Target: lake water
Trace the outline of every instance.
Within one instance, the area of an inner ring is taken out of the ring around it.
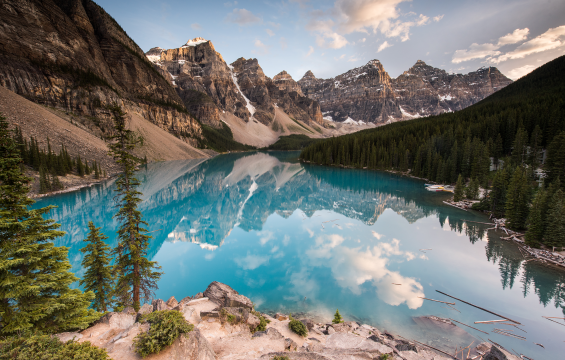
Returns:
[[[483,215],[454,208],[441,203],[450,195],[425,191],[422,181],[382,172],[333,168],[299,164],[296,152],[225,154],[208,160],[175,161],[150,164],[138,173],[144,198],[140,208],[151,232],[150,258],[159,262],[164,272],[156,296],[165,300],[173,295],[178,299],[201,292],[214,280],[226,283],[253,300],[259,311],[293,313],[307,312],[329,321],[338,307],[345,319],[371,324],[381,329],[453,351],[456,346],[467,346],[473,340],[489,339],[534,359],[563,359],[565,326],[546,320],[542,316],[564,317],[565,272],[549,268],[533,261],[525,262],[515,245],[500,240],[501,234],[485,230],[491,226],[464,221],[488,221]],[[70,247],[69,258],[78,277],[85,271],[80,266],[88,221],[93,221],[109,238],[109,244],[114,245],[118,224],[111,218],[116,210],[113,202],[114,186],[111,181],[105,184],[39,200],[35,206],[57,205],[51,214],[67,234],[55,243]],[[439,294],[436,289],[522,323],[525,332],[509,326],[472,324],[476,321],[500,319],[492,315]],[[472,335],[441,331],[421,317],[430,315],[453,319],[486,331],[489,335],[461,326]],[[525,341],[493,333],[494,328],[510,329],[517,335],[527,337]],[[425,300],[421,297],[457,302],[455,310],[444,304]],[[543,343],[545,350],[533,343]]]

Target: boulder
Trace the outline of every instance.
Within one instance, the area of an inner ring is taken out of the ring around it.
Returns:
[[[418,352],[418,351],[415,345],[405,340],[397,340],[396,343],[395,347],[398,351],[402,352],[403,351],[409,351]]]
[[[174,298],[176,297],[172,296],[167,300],[166,304],[169,308],[173,308],[177,306],[180,303]]]
[[[288,315],[287,315],[280,313],[276,313],[274,317],[277,320],[282,321],[289,320],[289,319]]]
[[[512,354],[504,349],[502,349],[496,346],[492,346],[489,352],[485,354],[486,355],[482,358],[485,360],[518,360],[521,359]]]
[[[183,334],[176,339],[171,346],[167,347],[158,354],[152,355],[151,359],[154,360],[215,360],[216,356],[211,345],[198,329],[195,329],[187,334]]]
[[[332,335],[332,334],[336,333],[336,331],[333,326],[329,326],[327,329],[327,331],[328,335]]]
[[[291,351],[295,351],[296,350],[298,345],[297,344],[296,342],[289,338],[287,338],[284,340],[285,346],[285,350]]]
[[[110,312],[105,315],[98,320],[97,323],[102,323],[107,324],[113,329],[127,329],[131,327],[135,323],[136,319],[136,315],[127,313],[118,313]]]
[[[263,331],[258,331],[254,333],[252,337],[254,338],[259,337],[264,337],[268,338],[272,340],[277,340],[284,339],[284,337],[277,329],[273,328],[267,328],[267,330]]]
[[[237,307],[226,307],[222,308],[222,310],[223,314],[224,312],[226,316],[226,319],[228,314],[232,315],[236,317],[235,321],[236,323],[243,322],[247,322],[248,319],[250,314],[249,309],[245,308]]]
[[[197,293],[193,298],[193,300],[200,299],[206,296],[204,294],[200,292],[201,293]]]
[[[149,304],[144,304],[137,313],[136,317],[136,321],[140,321],[143,316],[149,314],[153,312],[153,305]]]
[[[184,298],[179,302],[179,304],[183,304],[184,305],[191,301],[193,298],[190,296],[188,296]]]
[[[251,309],[254,307],[250,299],[240,294],[229,286],[225,284],[214,281],[210,284],[206,290],[203,295],[213,302],[220,306],[225,307],[243,307]]]
[[[154,299],[152,303],[153,307],[153,311],[170,310],[170,309],[162,299],[156,299],[155,301]]]
[[[201,311],[200,314],[201,319],[203,320],[211,318],[218,319],[220,318],[220,313],[217,311]]]
[[[250,313],[246,321],[246,322],[250,327],[251,329],[255,329],[260,323],[260,319],[256,316]]]
[[[132,314],[136,314],[136,312],[134,308],[129,306],[125,308],[121,311],[121,313]]]
[[[312,320],[308,319],[301,319],[303,320],[299,320],[307,327],[308,331],[311,331],[314,326],[314,322]]]

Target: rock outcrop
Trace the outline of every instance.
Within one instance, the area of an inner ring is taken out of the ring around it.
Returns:
[[[378,60],[371,60],[365,65],[330,79],[319,79],[309,70],[298,83],[306,96],[319,102],[326,119],[341,122],[370,122],[379,124],[410,119],[460,110],[477,102],[513,82],[494,67],[483,68],[465,75],[459,74],[449,74],[443,70],[429,66],[419,59],[413,67],[396,78],[391,78]]]
[[[251,309],[253,308],[253,303],[246,297],[240,294],[229,286],[225,284],[221,283],[215,281],[209,285],[203,294],[205,298],[206,297],[211,301],[222,307],[241,307]]]
[[[185,112],[182,102],[175,90],[146,57],[141,49],[101,7],[91,0],[6,0],[0,8],[0,49],[0,85],[35,102],[64,110],[79,115],[96,118],[96,124],[103,133],[111,132],[113,123],[105,106],[117,103],[129,110],[142,114],[148,120],[194,145],[201,136],[201,130],[197,121]]]

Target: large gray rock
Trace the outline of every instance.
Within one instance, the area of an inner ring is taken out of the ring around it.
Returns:
[[[176,307],[179,303],[175,298],[174,296],[171,296],[167,302],[166,301],[166,305],[170,308],[172,308]]]
[[[350,333],[346,333],[336,332],[326,338],[325,346],[328,348],[339,349],[353,349],[371,351],[377,351],[383,354],[393,353],[394,351],[392,348],[381,343],[358,336]]]
[[[137,313],[136,317],[136,321],[140,321],[143,316],[149,314],[153,312],[153,305],[149,304],[144,304]]]
[[[97,323],[101,323],[108,324],[111,328],[116,329],[127,329],[134,325],[136,318],[136,314],[124,313],[116,313],[112,312],[106,314],[97,321]]]
[[[496,346],[492,346],[490,350],[483,358],[485,360],[519,360],[520,358],[503,349],[499,348]]]
[[[247,322],[251,329],[255,329],[260,323],[260,319],[256,316],[252,314],[249,314],[249,315],[246,322]]]
[[[291,351],[295,351],[296,350],[298,345],[297,344],[296,342],[289,338],[287,338],[284,340],[285,350]]]
[[[308,331],[311,331],[314,326],[314,322],[310,319],[301,319],[303,320],[299,320],[307,327]]]
[[[170,309],[165,302],[161,299],[156,299],[155,301],[154,299],[152,303],[153,307],[153,311],[170,310]]]
[[[255,332],[252,337],[254,338],[259,337],[264,337],[268,338],[272,340],[277,340],[284,339],[284,337],[277,329],[273,328],[268,328],[266,329],[268,330]]]
[[[196,329],[187,334],[183,334],[176,339],[171,346],[166,348],[158,354],[151,358],[153,360],[216,360],[216,356],[211,345],[198,329]]]
[[[208,297],[210,301],[211,301],[222,307],[242,307],[252,309],[253,305],[250,299],[240,294],[229,286],[225,284],[214,281],[208,287],[204,293],[204,297]]]

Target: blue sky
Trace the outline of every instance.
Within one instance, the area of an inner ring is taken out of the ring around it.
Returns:
[[[312,0],[257,1],[127,0],[95,0],[113,16],[145,52],[156,45],[165,48],[178,48],[191,38],[202,37],[211,41],[227,62],[231,63],[240,57],[257,58],[266,75],[272,77],[284,69],[298,81],[307,70],[312,70],[316,77],[329,78],[365,64],[371,59],[379,59],[392,78],[409,68],[419,59],[449,72],[466,73],[484,66],[496,66],[507,76],[516,79],[537,67],[565,53],[565,0],[512,0],[338,0],[332,1]]]

